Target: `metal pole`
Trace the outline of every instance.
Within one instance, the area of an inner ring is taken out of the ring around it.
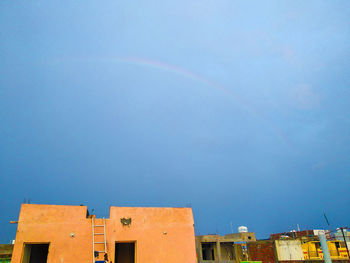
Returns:
[[[347,245],[347,241],[344,234],[344,230],[343,229],[345,228],[342,227],[340,228],[342,233],[345,245],[347,252],[348,258],[350,258],[349,254],[349,250]]]
[[[325,234],[325,232],[326,231],[323,230],[319,231],[318,235],[320,242],[323,253],[323,256],[325,263],[332,263],[329,251]]]

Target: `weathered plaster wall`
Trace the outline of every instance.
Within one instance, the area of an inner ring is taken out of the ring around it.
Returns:
[[[301,241],[299,240],[275,240],[275,244],[277,255],[277,257],[279,261],[288,260],[304,260],[304,255],[302,249]]]

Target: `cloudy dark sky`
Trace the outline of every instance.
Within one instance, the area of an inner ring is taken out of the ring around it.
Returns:
[[[264,239],[269,233],[293,230],[299,224],[301,229],[326,228],[322,213],[326,212],[332,227],[349,226],[350,152],[350,1],[240,1],[232,0],[122,1],[52,1],[34,0],[30,1],[2,0],[0,6],[0,241],[4,243],[15,237],[15,227],[7,222],[17,219],[21,202],[29,198],[32,203],[86,205],[100,216],[108,216],[109,206],[193,206],[197,234],[228,233],[242,224]]]

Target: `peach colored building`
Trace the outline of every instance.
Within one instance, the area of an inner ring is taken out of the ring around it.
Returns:
[[[98,219],[93,216],[87,216],[87,206],[42,205],[22,204],[21,209],[12,259],[11,263],[91,263],[104,260],[108,256],[108,262],[117,263],[196,263],[195,240],[193,216],[191,208],[162,208],[128,207],[110,207],[110,214],[108,219]]]

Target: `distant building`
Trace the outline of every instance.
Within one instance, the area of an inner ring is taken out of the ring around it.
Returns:
[[[12,254],[13,252],[13,245],[11,244],[0,244],[0,262],[3,263],[10,263]]]
[[[255,233],[251,232],[243,232],[241,233],[235,233],[222,236],[218,235],[206,235],[196,236],[196,248],[198,260],[198,263],[212,262],[221,263],[238,263],[245,260],[248,260],[245,243],[249,241],[256,241]]]
[[[113,263],[154,263],[158,262],[169,263],[192,263],[196,262],[194,226],[192,208],[155,208],[133,207],[110,207],[109,219],[96,218],[88,215],[86,206],[37,205],[29,204],[23,204],[19,216],[17,232],[12,259],[11,263],[91,263],[106,260]]]
[[[302,231],[293,231],[281,233],[272,234],[270,235],[270,239],[274,240],[276,239],[285,238],[289,238],[306,237],[314,237],[315,235],[315,231],[313,230],[304,230]]]
[[[304,231],[292,231],[283,233],[271,234],[269,240],[264,240],[253,242],[247,242],[248,259],[254,261],[262,261],[262,263],[275,263],[316,262],[323,262],[323,253],[318,235],[321,230],[306,230]],[[349,257],[344,243],[336,239],[331,239],[331,236],[328,231],[329,240],[327,242],[329,252],[332,262],[343,263],[349,263]]]
[[[343,242],[346,242],[347,244],[347,246],[350,250],[350,233],[347,229],[343,229],[343,233],[341,230],[342,229],[337,229],[335,233],[334,232],[335,239],[339,240]]]

